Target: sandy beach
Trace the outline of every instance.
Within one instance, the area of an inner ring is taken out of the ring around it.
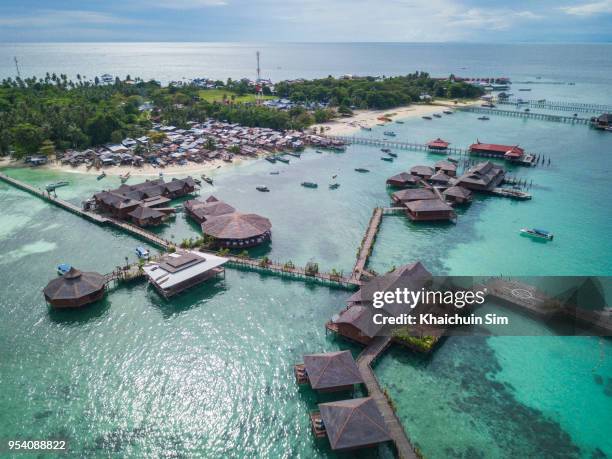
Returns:
[[[434,101],[430,104],[426,105],[413,105],[393,108],[382,110],[355,110],[353,116],[344,118],[340,118],[324,123],[318,124],[313,126],[318,132],[322,126],[326,135],[346,135],[351,134],[363,127],[373,127],[382,122],[377,118],[387,115],[394,120],[400,120],[408,118],[426,116],[441,112],[442,109],[471,105],[479,101],[464,103],[453,104],[447,101]]]

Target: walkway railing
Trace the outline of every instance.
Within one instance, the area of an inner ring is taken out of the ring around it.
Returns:
[[[585,118],[569,116],[546,114],[542,113],[528,112],[516,110],[507,110],[491,108],[469,106],[471,107],[457,107],[457,111],[462,111],[486,114],[489,115],[493,115],[506,116],[520,118],[538,119],[540,120],[557,122],[575,124],[589,124],[590,120],[589,118]]]
[[[547,109],[563,111],[583,112],[592,113],[608,113],[612,112],[612,105],[606,104],[582,103],[563,101],[533,100],[527,100],[515,98],[510,98],[506,99],[497,99],[497,105],[511,105],[528,107],[532,108]]]

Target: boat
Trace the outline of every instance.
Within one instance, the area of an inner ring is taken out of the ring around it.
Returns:
[[[130,177],[130,173],[129,171],[124,175],[120,175],[120,177],[121,183],[125,183]]]
[[[527,92],[531,91],[531,88],[519,88],[518,90],[522,92]]]
[[[275,163],[276,162],[276,158],[275,157],[267,156],[269,157],[265,157],[265,160],[271,163]]]
[[[483,116],[479,117],[476,119],[484,121],[485,120],[489,120],[490,118],[486,116]]]
[[[400,124],[404,124],[404,122],[402,121],[396,120],[395,123]]]
[[[257,186],[256,189],[257,190],[261,192],[268,192],[270,191],[268,187],[266,186],[260,185],[262,186]]]
[[[357,172],[364,173],[366,173],[371,172],[367,169],[363,168],[355,168],[354,170]]]
[[[68,264],[64,263],[57,265],[57,271],[58,275],[62,276],[64,275],[72,269],[72,266]]]
[[[313,182],[303,182],[302,181],[301,186],[308,188],[318,188],[318,184]]]
[[[207,183],[211,185],[213,185],[213,179],[209,177],[208,177],[204,174],[201,175],[202,180],[203,180]]]
[[[278,175],[281,173],[278,171],[272,171],[271,170],[270,175]]]
[[[290,160],[286,158],[278,156],[277,158],[276,156],[276,160],[277,160],[283,163],[288,164],[290,163]]]
[[[384,126],[384,124],[382,123],[377,123],[377,126]]]
[[[135,252],[139,259],[149,259],[150,255],[150,254],[149,250],[143,247],[140,246],[135,248]]]
[[[320,150],[315,150],[316,153],[321,154],[324,152]]]
[[[392,131],[386,131],[383,133],[385,136],[389,136],[394,137],[397,135]]]
[[[371,127],[361,126],[361,128],[360,126],[361,130],[370,131],[373,129]]]
[[[197,179],[193,179],[194,181],[197,185],[201,185],[202,184],[201,180]]]
[[[430,116],[422,116],[422,119],[428,120],[432,120],[432,117]]]
[[[443,113],[448,115],[452,115],[454,113],[450,110],[444,110]]]
[[[329,189],[334,190],[340,187],[340,184],[338,183],[332,183],[334,184],[329,184]]]
[[[393,158],[397,158],[399,156],[395,153],[391,152],[387,152],[388,155]]]
[[[57,182],[46,185],[46,190],[49,191],[53,191],[57,188],[69,185],[69,182],[65,181],[61,181]]]
[[[530,112],[530,110],[531,109],[528,108],[524,109],[524,112]]]
[[[538,239],[542,239],[552,241],[555,236],[547,230],[532,228],[524,228],[520,230],[521,235]]]
[[[97,180],[102,180],[105,176],[106,178],[106,173],[104,171],[99,175],[97,176]]]
[[[290,156],[297,157],[295,158],[299,158],[301,157],[301,153],[297,152],[287,152],[286,154]]]
[[[388,148],[381,148],[381,150],[380,148],[381,152],[385,153],[389,153],[392,151]]]
[[[437,118],[441,118],[442,116],[441,115],[436,113],[437,114],[433,114],[433,116]]]
[[[391,162],[393,162],[394,159],[392,157],[388,157],[388,156],[386,157],[381,157],[380,159],[384,161]]]

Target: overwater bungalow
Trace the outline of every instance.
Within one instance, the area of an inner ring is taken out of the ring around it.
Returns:
[[[456,177],[457,165],[450,161],[448,161],[442,160],[435,163],[434,168],[436,172],[443,172],[447,175],[451,177]]]
[[[406,288],[415,291],[430,285],[433,277],[419,261],[399,268],[387,274],[375,277],[365,282],[360,289],[347,300],[347,308],[336,315],[325,325],[327,329],[352,341],[365,345],[369,344],[372,339],[380,333],[386,326],[374,323],[373,314],[378,313],[388,316],[398,317],[402,313],[412,313],[411,307],[404,303],[386,302],[381,309],[373,309],[374,295],[382,291],[393,291]]]
[[[438,172],[429,178],[429,182],[434,185],[445,186],[450,182],[451,178],[451,177],[441,171],[438,171]]]
[[[392,198],[393,202],[402,206],[405,206],[407,202],[419,200],[429,200],[438,199],[436,194],[431,190],[423,188],[418,188],[416,189],[407,189],[396,192],[392,194]]]
[[[106,281],[103,275],[93,272],[82,272],[72,267],[66,274],[50,281],[43,291],[46,302],[56,308],[78,308],[102,299],[105,293]]]
[[[197,199],[189,200],[184,203],[184,207],[187,214],[198,223],[201,224],[208,218],[227,214],[235,212],[237,210],[230,205],[220,200],[213,196],[209,196],[206,200]]]
[[[387,185],[395,187],[402,188],[417,186],[419,182],[419,178],[407,172],[402,172],[400,173],[388,178],[386,181]]]
[[[167,214],[164,213],[154,208],[138,205],[136,208],[127,214],[131,221],[135,224],[142,227],[151,226],[156,226],[162,224],[167,218]]]
[[[525,151],[517,145],[511,146],[513,145],[490,144],[478,142],[470,145],[469,150],[472,154],[502,158],[515,161],[520,159],[525,155]]]
[[[446,151],[450,143],[443,140],[439,138],[436,139],[431,141],[427,143],[427,147],[432,150],[441,151]]]
[[[158,260],[147,263],[142,267],[150,282],[160,294],[167,298],[182,292],[211,278],[215,277],[224,273],[223,265],[229,260],[225,258],[210,254],[206,254],[196,251],[190,251],[183,250],[173,253],[166,254]]]
[[[305,355],[303,364],[295,365],[294,370],[297,384],[308,384],[311,388],[320,392],[333,392],[338,391],[353,390],[355,385],[363,383],[363,379],[350,351],[347,350],[343,351]]]
[[[496,165],[489,161],[485,162],[482,162],[475,165],[462,175],[456,179],[454,185],[458,185],[473,191],[480,191],[489,192],[500,185],[503,181],[505,176],[505,170],[501,167]]]
[[[418,165],[416,166],[415,166],[410,169],[410,173],[415,176],[425,179],[429,179],[434,173],[434,169],[428,166]]]
[[[216,246],[225,248],[238,249],[252,247],[271,240],[271,223],[269,219],[255,214],[246,214],[235,212],[208,218],[202,225],[202,230],[204,234],[211,236],[215,239]]]
[[[423,200],[411,201],[406,203],[406,213],[409,218],[414,221],[425,221],[448,220],[453,220],[456,218],[456,214],[452,207],[439,199],[433,199],[429,200]]]
[[[460,205],[470,203],[472,200],[472,193],[467,189],[463,187],[459,186],[453,186],[448,188],[442,193],[444,197],[447,201],[451,203]]]
[[[375,446],[391,440],[386,424],[373,398],[369,397],[360,398],[319,404],[319,411],[311,413],[311,424],[314,435],[318,438],[328,438],[332,451],[348,451]]]

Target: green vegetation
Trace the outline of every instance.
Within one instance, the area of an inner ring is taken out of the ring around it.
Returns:
[[[429,352],[434,346],[437,342],[438,338],[431,336],[424,336],[422,337],[412,336],[408,327],[401,327],[393,330],[392,336],[395,340],[421,352]]]
[[[271,261],[266,255],[259,260],[259,266],[262,267],[266,267],[271,264]]]
[[[305,274],[309,276],[314,276],[319,273],[319,268],[318,263],[314,262],[308,262],[305,267]]]
[[[351,79],[335,79],[331,77],[301,82],[279,82],[275,86],[278,96],[288,98],[295,102],[317,102],[328,103],[332,106],[337,106],[340,114],[350,114],[350,107],[365,109],[385,109],[420,101],[420,95],[426,94],[436,98],[474,98],[484,94],[482,89],[465,83],[434,79],[424,72],[417,72],[409,75],[378,79],[371,77],[367,77]]]
[[[206,89],[204,90],[200,90],[198,94],[200,99],[207,102],[212,103],[216,102],[221,103],[256,103],[256,95],[253,93],[239,94],[233,91],[224,89]],[[273,99],[276,97],[269,95],[265,95],[261,97],[265,100]]]

